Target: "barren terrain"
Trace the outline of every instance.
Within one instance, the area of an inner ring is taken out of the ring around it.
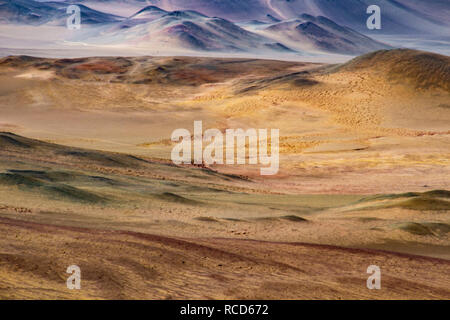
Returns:
[[[163,57],[49,59],[18,56],[0,59],[0,298],[186,299],[190,298],[297,299],[373,299],[450,298],[450,150],[450,57],[412,50],[393,50],[371,53],[341,65],[332,65],[269,60]],[[174,166],[170,160],[172,130],[183,128],[192,131],[193,120],[203,120],[203,128],[280,128],[280,170],[277,175],[261,177],[258,166]],[[74,292],[65,288],[66,268],[73,263],[82,269],[82,290]],[[366,268],[374,263],[382,269],[382,290],[368,290]]]

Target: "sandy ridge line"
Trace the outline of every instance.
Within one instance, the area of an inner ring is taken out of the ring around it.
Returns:
[[[246,239],[222,238],[218,237],[216,238],[196,238],[196,240],[203,241],[208,241],[210,242],[215,240],[233,242],[246,242],[258,244],[284,245],[293,246],[300,246],[321,249],[325,249],[337,251],[342,251],[347,253],[356,254],[361,253],[382,256],[387,256],[389,255],[398,257],[403,258],[426,261],[429,262],[441,263],[450,265],[450,260],[440,258],[430,257],[398,252],[391,251],[380,249],[376,249],[358,248],[338,246],[325,244],[321,244],[302,242],[287,242],[283,241],[279,242],[272,241],[268,241],[253,239]]]
[[[118,167],[103,167],[92,164],[92,165],[80,163],[71,163],[60,160],[51,160],[40,157],[30,156],[13,151],[5,151],[1,150],[0,157],[5,156],[10,160],[13,159],[28,160],[43,164],[47,164],[60,165],[67,168],[73,168],[98,172],[104,174],[114,174],[132,177],[142,177],[155,180],[177,182],[185,183],[189,181],[186,180],[165,176],[153,174],[149,171],[137,170],[133,170],[130,174],[129,167],[122,168]],[[285,194],[268,190],[224,184],[214,183],[196,182],[207,187],[218,188],[232,192],[242,192],[258,194]],[[156,164],[180,168],[191,169],[195,169],[199,170],[198,166],[194,165],[176,165],[171,162],[164,159],[149,158],[141,157],[141,159],[152,164]],[[222,175],[226,175],[228,173],[212,170],[215,174]],[[246,183],[254,184],[254,180],[245,180]],[[89,151],[97,151],[93,149],[82,149]],[[120,155],[130,155],[125,153],[116,153]]]
[[[217,248],[210,244],[224,244],[220,242],[229,242],[242,244],[247,243],[269,245],[283,245],[297,247],[305,247],[326,250],[339,251],[343,253],[356,254],[374,255],[386,257],[387,256],[394,256],[405,259],[423,261],[450,265],[450,260],[404,253],[393,252],[385,250],[352,248],[331,245],[300,242],[280,242],[249,239],[232,239],[216,237],[212,238],[187,238],[163,236],[164,235],[149,234],[123,230],[112,230],[66,226],[54,224],[46,224],[2,217],[0,217],[0,224],[8,225],[18,227],[39,231],[42,229],[52,229],[56,231],[64,230],[83,233],[91,235],[93,234],[102,235],[122,235],[155,242],[174,247],[183,247],[186,249],[193,249],[210,251],[220,255],[225,255],[236,259],[249,261],[253,259]],[[251,262],[257,263],[257,260]]]

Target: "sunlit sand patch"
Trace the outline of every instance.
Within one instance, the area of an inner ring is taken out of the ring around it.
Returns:
[[[33,70],[28,72],[20,74],[15,76],[17,78],[28,79],[47,80],[48,80],[54,77],[55,76],[55,72],[54,71],[42,70]]]
[[[305,152],[313,153],[320,152],[331,152],[352,151],[358,151],[363,150],[368,148],[368,144],[354,143],[323,143],[318,146],[314,146],[305,150]]]

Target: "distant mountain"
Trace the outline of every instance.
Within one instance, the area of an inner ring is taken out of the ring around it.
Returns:
[[[33,1],[25,0],[19,0],[15,1],[9,0],[0,0],[0,23],[13,23],[36,24],[40,24],[49,21],[51,17],[57,15],[57,10],[53,6]]]
[[[127,17],[133,14],[139,10],[152,4],[146,0],[51,0],[53,1],[62,2],[68,4],[82,4],[91,8],[95,10],[114,15]],[[35,0],[44,2],[49,0]],[[171,9],[169,12],[176,9]]]
[[[267,14],[260,20],[237,24],[221,17],[211,17],[194,10],[165,10],[153,5],[143,7],[125,18],[92,9],[82,4],[77,4],[81,10],[81,24],[98,24],[99,28],[90,28],[83,32],[70,33],[68,41],[88,43],[92,45],[129,45],[141,47],[155,47],[171,51],[181,51],[185,50],[222,52],[289,53],[322,52],[355,55],[390,47],[361,34],[347,27],[342,26],[325,17],[302,14],[293,19],[281,20]],[[68,15],[66,11],[68,5],[67,1],[38,2],[33,0],[0,0],[0,22],[5,23],[40,25],[65,25]],[[119,3],[128,3],[135,0],[124,0]],[[101,0],[106,4],[110,4],[110,0]]]
[[[64,25],[69,15],[66,12],[68,5],[61,2],[39,2],[31,0],[0,0],[0,23],[24,24],[39,25],[45,24]],[[120,17],[97,11],[80,4],[80,8],[81,18],[84,24],[93,24],[110,23],[119,21]]]
[[[272,24],[264,28],[265,33],[275,38],[284,43],[288,43],[293,48],[301,47],[304,49],[310,48],[314,50],[337,53],[348,54],[354,54],[356,55],[376,50],[391,48],[387,45],[376,41],[353,30],[339,25],[327,18],[320,16],[316,17],[306,14],[302,14],[299,18]]]
[[[152,5],[167,11],[180,11],[193,10],[212,17],[220,17],[233,22],[244,22],[254,20],[265,22],[275,22],[292,19],[304,13],[316,16],[324,16],[340,25],[349,27],[359,32],[368,32],[378,34],[410,34],[414,35],[421,34],[448,35],[450,31],[450,1],[446,0],[58,0],[67,3],[80,3],[96,10],[121,16],[128,16],[146,6]],[[366,26],[366,21],[369,15],[365,12],[370,5],[378,5],[381,9],[382,29],[369,31]]]
[[[82,39],[90,43],[127,44],[141,46],[156,45],[162,49],[166,48],[170,50],[183,49],[198,51],[215,51],[238,52],[258,50],[274,51],[278,52],[283,51],[288,52],[292,51],[288,47],[269,38],[246,30],[225,19],[214,17],[209,17],[193,10],[179,11],[165,11],[153,6],[147,6],[121,22],[110,25],[106,28],[100,29],[97,35],[90,35],[88,39]]]
[[[159,8],[155,6],[147,6],[137,12],[130,17],[129,18],[129,19],[134,20],[140,20],[151,21],[160,18],[166,14],[168,13],[168,12]]]
[[[193,10],[179,11],[167,11],[154,6],[147,6],[120,22],[112,24],[87,38],[75,40],[92,43],[111,44],[125,44],[141,46],[154,46],[171,50],[186,49],[197,51],[241,52],[294,52],[303,53],[309,51],[355,55],[381,49],[391,48],[389,46],[371,39],[347,27],[343,27],[324,17],[315,17],[305,14],[295,19],[283,21],[276,20],[272,23],[255,21],[238,25],[222,18],[210,17]]]
[[[391,34],[400,33],[404,34],[423,33],[438,33],[447,34],[450,27],[450,1],[446,0],[314,0],[148,0],[147,2],[166,10],[196,10],[210,16],[219,16],[234,22],[257,20],[266,21],[273,18],[280,20],[292,19],[304,13],[316,16],[324,16],[341,25],[347,26],[359,31],[367,31],[366,22],[368,15],[366,11],[369,5],[380,5],[382,16],[382,29],[374,32]]]

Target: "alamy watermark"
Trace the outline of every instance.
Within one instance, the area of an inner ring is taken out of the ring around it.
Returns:
[[[194,121],[194,131],[193,136],[188,129],[177,129],[173,131],[171,138],[172,142],[178,142],[171,151],[171,158],[174,164],[194,164],[201,165],[224,164],[231,165],[236,164],[240,165],[245,164],[247,159],[246,154],[248,154],[248,164],[259,164],[267,166],[260,169],[261,175],[276,175],[279,169],[279,129],[270,129],[270,139],[268,136],[268,129],[226,129],[225,136],[219,129],[209,129],[203,132],[202,121]],[[224,160],[224,137],[225,141],[226,158]],[[270,145],[270,154],[267,152]]]
[[[67,278],[66,284],[67,288],[71,290],[76,289],[78,290],[81,289],[81,270],[79,266],[75,265],[72,265],[67,268],[66,273],[72,274]]]
[[[67,18],[66,22],[67,28],[70,30],[77,30],[81,29],[81,10],[79,6],[77,5],[71,5],[67,7],[66,13],[71,15]]]
[[[371,14],[367,20],[366,25],[369,30],[372,30],[377,29],[377,30],[381,29],[381,8],[377,5],[370,5],[367,9],[367,14]]]
[[[372,275],[368,277],[366,285],[369,290],[377,289],[377,290],[381,289],[381,270],[379,266],[374,265],[370,265],[367,269],[367,273]]]

